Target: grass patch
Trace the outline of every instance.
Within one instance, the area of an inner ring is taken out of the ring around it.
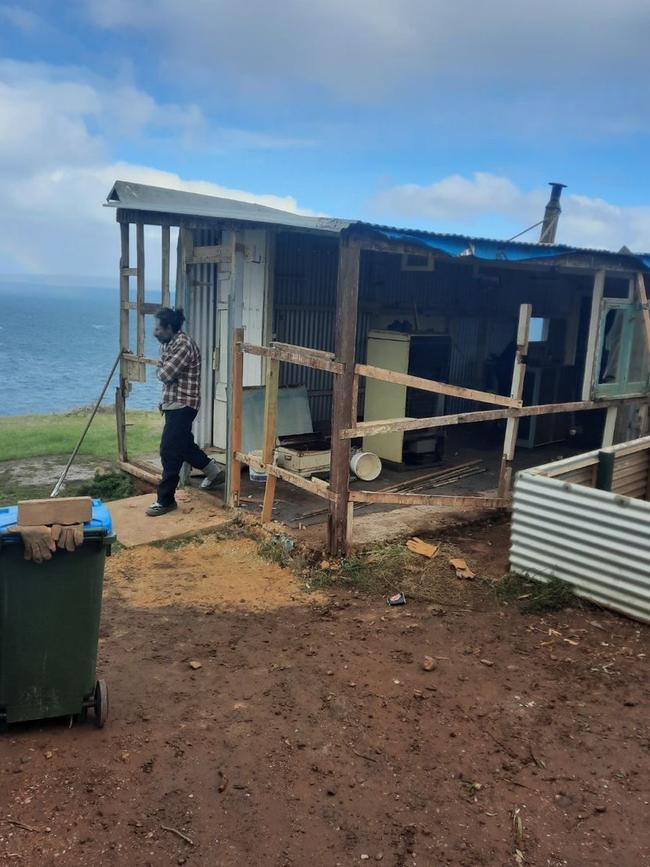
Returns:
[[[90,412],[85,409],[70,413],[44,415],[4,416],[0,421],[0,454],[3,460],[14,460],[55,455],[69,455],[83,430]],[[135,457],[158,451],[163,419],[158,412],[132,411],[127,414],[129,455]],[[116,425],[113,412],[107,411],[96,414],[79,454],[101,459],[117,459]]]
[[[312,571],[309,580],[310,589],[321,589],[336,586],[356,589],[368,593],[393,593],[409,586],[409,577],[421,572],[424,565],[420,558],[409,550],[402,544],[378,544],[342,560],[340,564],[334,568],[318,568]]]
[[[105,473],[97,472],[93,480],[78,484],[74,496],[89,496],[100,499],[105,502],[129,498],[133,493],[134,486],[132,477],[122,472],[109,472]]]
[[[509,603],[514,602],[520,605],[523,614],[540,614],[558,611],[576,604],[577,598],[568,584],[554,577],[550,578],[546,583],[534,581],[509,573],[495,586],[497,598],[503,602]]]

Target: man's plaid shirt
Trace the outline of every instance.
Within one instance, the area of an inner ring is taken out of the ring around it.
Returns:
[[[163,384],[162,408],[185,406],[195,409],[199,409],[200,399],[201,358],[199,348],[193,339],[183,332],[178,332],[169,343],[163,345],[157,375]]]

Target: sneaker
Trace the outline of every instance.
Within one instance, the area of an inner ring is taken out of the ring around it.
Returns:
[[[158,502],[156,502],[146,509],[146,515],[152,517],[160,516],[173,511],[178,508],[176,502],[166,506]]]
[[[199,487],[204,490],[211,490],[223,482],[225,478],[225,472],[218,463],[213,460],[204,468],[205,476],[206,476]]]

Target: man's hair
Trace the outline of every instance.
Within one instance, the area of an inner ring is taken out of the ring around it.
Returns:
[[[163,327],[171,327],[176,334],[179,330],[180,331],[185,320],[185,317],[182,308],[173,309],[166,307],[162,307],[155,315],[155,316]]]

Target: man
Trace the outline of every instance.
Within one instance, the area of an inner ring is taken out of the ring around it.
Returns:
[[[163,471],[162,479],[157,491],[157,501],[146,510],[146,514],[152,517],[160,516],[176,509],[175,493],[182,465],[185,461],[206,474],[200,488],[211,489],[224,480],[224,473],[218,464],[207,456],[195,443],[192,431],[192,424],[197,414],[200,402],[200,353],[196,342],[181,330],[185,318],[182,309],[161,308],[155,315],[154,335],[162,345],[161,355],[157,375],[163,384],[163,395],[160,407],[165,417],[160,449]]]

